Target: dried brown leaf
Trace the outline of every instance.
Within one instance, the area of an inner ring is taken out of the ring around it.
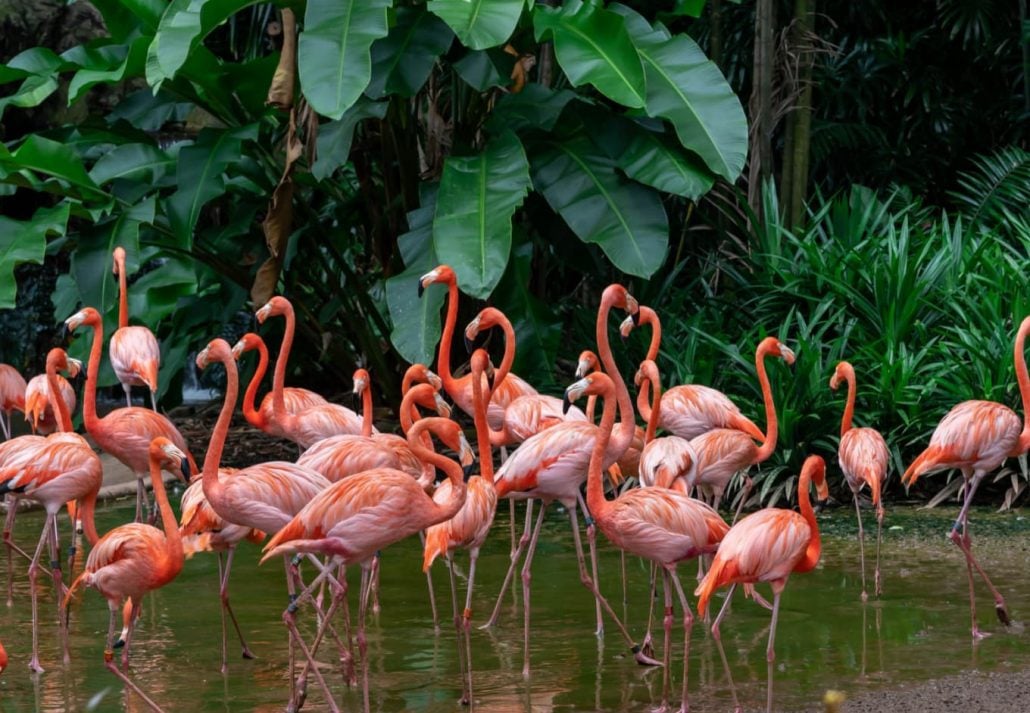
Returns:
[[[285,7],[282,11],[282,21],[283,43],[280,59],[269,88],[266,103],[284,110],[290,109],[293,105],[294,101],[297,64],[297,46],[296,19],[292,10]]]

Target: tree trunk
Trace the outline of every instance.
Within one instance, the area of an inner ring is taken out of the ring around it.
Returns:
[[[788,117],[783,158],[783,170],[781,178],[780,204],[787,226],[793,228],[802,223],[807,192],[812,110],[812,75],[815,56],[812,45],[811,36],[814,31],[815,8],[816,0],[795,0],[795,17],[791,32],[791,47],[798,57],[797,79],[798,83],[797,103]]]
[[[773,117],[772,106],[775,18],[773,0],[758,0],[756,8],[753,88],[749,104],[751,116],[751,130],[753,151],[751,156],[749,170],[748,201],[753,211],[761,219],[761,203],[762,185],[772,173],[773,167],[772,144]]]

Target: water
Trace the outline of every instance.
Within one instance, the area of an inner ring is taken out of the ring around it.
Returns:
[[[812,709],[828,687],[854,693],[933,678],[965,670],[1006,671],[1030,667],[1030,639],[1018,625],[1006,632],[996,621],[984,587],[978,588],[981,626],[995,634],[975,647],[970,641],[967,584],[961,554],[944,536],[954,512],[950,509],[889,511],[883,558],[885,596],[861,605],[853,512],[843,508],[819,516],[824,535],[823,561],[814,572],[793,577],[783,596],[777,639],[777,707],[783,710]],[[234,608],[258,659],[246,662],[231,638],[229,675],[221,676],[215,555],[194,556],[174,583],[146,599],[132,654],[132,676],[168,711],[282,711],[287,698],[286,635],[280,616],[286,600],[281,565],[257,566],[258,548],[244,543],[237,557],[230,586]],[[514,610],[510,593],[499,622],[491,632],[473,630],[476,700],[483,711],[646,711],[659,702],[661,671],[642,669],[629,660],[613,625],[599,644],[594,635],[594,605],[578,578],[567,518],[553,509],[542,535],[534,567],[532,681],[522,681],[521,609]],[[430,620],[418,542],[414,537],[387,550],[382,561],[382,614],[368,629],[373,711],[460,711],[454,632],[446,615],[437,635]],[[42,586],[41,659],[47,673],[32,677],[27,668],[31,639],[27,577],[19,564],[15,607],[0,606],[0,635],[12,660],[0,680],[0,711],[138,711],[146,708],[103,668],[102,653],[107,624],[107,603],[92,589],[72,604],[70,666],[60,663],[52,591]],[[1026,567],[1030,520],[1015,514],[998,515],[980,511],[973,513],[974,548],[1008,600],[1010,611],[1017,621],[1030,613],[1030,574]],[[759,709],[765,702],[767,611],[738,598],[721,631],[745,709]],[[717,651],[702,626],[694,627],[690,666],[692,705],[695,711],[730,709]],[[479,562],[473,622],[484,622],[509,560],[507,507],[503,507]],[[646,566],[629,557],[629,627],[639,639],[646,614]],[[601,538],[602,586],[618,612],[623,611],[617,552]],[[360,690],[347,690],[332,668],[324,669],[343,710],[360,710]],[[98,513],[101,532],[132,517],[132,506],[120,503]],[[43,523],[40,513],[25,513],[18,518],[18,541],[27,545]],[[433,570],[442,614],[451,610],[445,569],[440,561]],[[673,630],[673,691],[679,692],[681,629],[678,614]],[[320,692],[312,683],[306,710],[326,710]],[[685,588],[692,590],[697,567],[689,562],[680,568]],[[460,583],[464,585],[465,557],[462,553]],[[355,592],[357,568],[350,577]]]

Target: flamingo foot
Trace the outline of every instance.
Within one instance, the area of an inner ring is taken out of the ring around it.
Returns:
[[[991,633],[989,632],[982,631],[978,626],[974,626],[972,630],[973,641],[980,641],[991,636]]]
[[[662,667],[663,663],[650,656],[644,654],[641,646],[635,646],[633,650],[634,658],[639,665],[644,666]]]
[[[864,589],[861,593],[860,598],[863,603],[866,603],[868,600],[868,595],[867,593]]]
[[[647,632],[644,639],[640,645],[641,653],[650,658],[654,657],[653,641],[651,633]]]
[[[29,669],[34,673],[42,673],[46,670],[40,665],[37,655],[33,655],[28,665]]]
[[[995,606],[996,614],[999,620],[1003,625],[1008,626],[1011,624],[1011,619],[1007,611],[1006,605],[1003,600],[997,600]]]
[[[249,660],[257,658],[245,643],[242,648],[242,658]]]
[[[670,707],[667,702],[664,702],[657,707],[651,710],[651,713],[670,713]]]

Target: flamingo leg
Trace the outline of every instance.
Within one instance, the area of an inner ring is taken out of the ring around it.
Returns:
[[[7,500],[7,511],[3,533],[3,539],[7,552],[7,580],[8,590],[7,607],[13,606],[13,553],[17,552],[26,560],[31,562],[32,557],[15,543],[12,536],[13,528],[17,512],[17,498],[10,496]]]
[[[299,594],[295,594],[295,578],[297,574],[295,566],[291,561],[288,555],[283,556],[289,594],[289,604],[282,614],[289,633],[289,670],[291,685],[291,695],[287,710],[296,711],[302,706],[306,696],[306,677],[299,682],[294,678],[295,664],[295,656],[294,645],[299,645],[306,657],[311,654],[304,644],[296,628],[295,619],[295,613],[302,602],[306,599],[314,602],[311,592],[319,586],[330,571],[329,567],[323,568],[319,574]],[[315,675],[324,690],[328,690],[316,666]],[[331,707],[335,705],[330,695],[327,699]]]
[[[600,589],[597,562],[596,539],[596,535],[594,522],[584,501],[581,493],[577,490],[577,501],[584,514],[584,519],[587,525],[588,544],[590,552],[591,566],[591,572],[594,583]],[[603,637],[604,631],[604,625],[600,602],[595,596],[596,629],[595,634],[598,638]],[[578,535],[578,522],[576,528]]]
[[[109,627],[104,656],[105,667],[113,674],[122,681],[125,686],[141,697],[151,710],[157,713],[162,713],[162,709],[137,686],[114,662],[113,645],[116,617],[120,608],[116,602],[109,601]],[[130,624],[130,628],[126,638],[130,639],[135,622],[134,618]]]
[[[132,407],[131,394],[131,385],[124,383],[122,384],[126,399],[126,403],[127,407]]]
[[[249,648],[246,642],[241,628],[231,606],[229,596],[229,579],[235,552],[235,546],[228,549],[223,576],[221,567],[222,561],[221,552],[219,556],[220,588],[219,593],[223,615],[223,660],[222,673],[227,672],[227,642],[226,637],[225,614],[227,614],[234,627],[242,648],[242,658],[247,659],[253,659],[254,655]]]
[[[370,586],[370,567],[363,562],[361,581],[361,595],[359,599],[358,628],[357,641],[361,658],[363,709],[366,713],[370,713],[369,686],[369,664],[367,652],[367,642],[365,627],[368,593]]]
[[[734,709],[735,713],[741,713],[742,709],[737,694],[731,671],[725,651],[721,641],[720,625],[725,615],[728,611],[730,602],[736,586],[736,584],[731,584],[727,592],[726,598],[716,618],[711,627],[711,632],[721,659],[726,677],[734,704]]]
[[[32,622],[32,655],[30,660],[29,667],[33,672],[40,673],[44,671],[39,662],[38,653],[38,594],[36,584],[38,573],[38,563],[44,546],[49,538],[52,516],[48,513],[33,557],[28,570],[30,583]]]
[[[859,502],[858,493],[854,491],[854,501],[858,526],[858,535],[860,550],[860,561],[862,589],[861,594],[861,601],[865,602],[868,598],[865,573],[864,546],[864,533]]]
[[[470,706],[474,706],[474,701],[472,689],[472,653],[470,632],[471,628],[472,608],[472,600],[476,567],[479,553],[477,548],[473,548],[470,552],[470,565],[465,606],[463,613],[463,626],[466,652],[467,674],[468,679],[467,686],[467,699],[462,702]]]
[[[511,554],[509,567],[490,617],[479,629],[485,629],[493,626],[498,618],[504,595],[513,577],[519,559],[530,541],[533,524],[533,500],[529,498],[527,502],[525,527],[517,547]]]
[[[308,651],[309,655],[299,678],[306,683],[306,678],[309,671],[315,665],[314,658],[327,630],[334,633],[330,622],[340,604],[345,601],[347,593],[346,580],[341,581],[333,576],[333,592],[330,604],[325,614],[324,622],[319,628]],[[347,660],[341,646],[341,667],[346,678],[348,665],[353,663]]]
[[[773,709],[773,697],[774,683],[773,679],[775,656],[774,644],[779,610],[781,591],[781,587],[774,587],[774,595],[773,608],[767,650],[767,713],[772,713]]]
[[[54,583],[54,590],[57,596],[57,617],[62,646],[63,660],[66,665],[71,661],[66,620],[63,615],[61,604],[63,600],[66,588],[63,581],[59,548],[57,514],[52,517],[52,525],[49,536],[49,545],[51,572]]]
[[[451,592],[453,619],[457,643],[458,660],[462,685],[462,701],[466,701],[466,691],[465,687],[466,677],[466,662],[464,654],[463,639],[463,618],[459,612],[457,594],[457,586],[454,573],[454,564],[452,554],[448,552],[445,559],[448,572]]]
[[[283,612],[283,619],[290,633],[291,638],[296,644],[306,658],[309,668],[304,670],[311,670],[324,693],[330,710],[334,713],[339,713],[339,709],[336,704],[330,690],[314,660],[313,655],[304,642],[296,626],[294,612],[290,606]],[[304,688],[302,684],[299,688],[303,697]]]
[[[374,616],[379,616],[381,609],[379,599],[379,582],[381,553],[377,551],[372,562],[371,569],[370,591],[372,602],[372,612]],[[435,594],[433,602],[435,609]]]
[[[882,504],[879,504],[877,510],[877,531],[876,560],[874,574],[874,591],[877,597],[883,594],[880,564],[880,556],[882,532],[882,527],[884,512]]]
[[[662,567],[662,579],[665,609],[663,621],[664,632],[663,653],[663,672],[662,695],[661,703],[657,711],[663,712],[668,710],[669,706],[671,655],[671,632],[673,621],[673,613],[671,584],[668,570]]]
[[[654,608],[654,603],[656,598],[657,576],[656,567],[655,563],[651,560],[650,565],[649,607],[646,632],[641,645],[642,652],[647,656],[653,656],[653,648],[652,631]]]
[[[694,621],[694,617],[687,598],[674,566],[669,571],[669,577],[673,583],[677,593],[682,609],[684,637],[683,664],[682,699],[680,713],[685,713],[689,710],[688,687],[688,668],[691,634]]]
[[[431,609],[434,631],[439,634],[439,619],[431,571],[431,569],[425,572]],[[419,536],[422,547],[424,550],[425,542],[425,535],[424,531],[420,531]]]
[[[531,612],[531,568],[532,562],[548,503],[542,501],[536,524],[533,529],[532,535],[528,544],[521,574],[523,594],[524,620],[524,664],[522,674],[524,679],[528,679],[530,675],[530,652],[529,647]]]
[[[739,499],[738,505],[731,523],[731,527],[738,520],[745,504],[753,487],[753,481],[745,472],[741,474],[744,481],[743,491]]]

